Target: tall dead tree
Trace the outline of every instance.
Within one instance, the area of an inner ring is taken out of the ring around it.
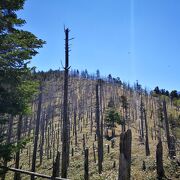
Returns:
[[[165,177],[163,165],[163,148],[161,139],[159,139],[159,141],[157,145],[156,154],[156,162],[157,176],[158,179],[161,180]]]
[[[96,128],[96,132],[98,139],[98,171],[100,175],[102,172],[102,152],[101,147],[102,147],[101,143],[102,143],[101,137],[100,122],[100,118],[99,103],[99,85],[97,82],[96,87],[96,124],[97,124]]]
[[[76,147],[78,143],[77,138],[77,117],[76,110],[74,110],[74,127],[75,141],[75,145]]]
[[[76,93],[74,96],[74,121],[73,134],[75,137],[75,145],[76,147],[78,143],[77,132],[77,109],[78,101]]]
[[[119,166],[119,171],[118,180],[130,180],[131,168],[131,150],[132,138],[132,134],[130,129],[129,129],[125,132],[121,133],[120,138],[120,149]]]
[[[142,99],[142,95],[141,93],[141,98],[140,109],[140,113],[142,114],[140,114],[141,128],[141,137],[143,141],[144,138],[144,125],[143,112],[143,107],[144,109]]]
[[[38,145],[39,133],[39,129],[41,116],[41,112],[42,98],[42,82],[40,82],[40,91],[38,99],[38,105],[37,114],[36,125],[35,129],[34,142],[33,154],[32,158],[32,162],[31,171],[34,172],[35,172],[36,164],[37,151]],[[31,178],[31,180],[34,180],[35,179],[34,175],[32,175]]]
[[[7,144],[10,144],[11,140],[12,133],[13,129],[13,117],[14,119],[13,115],[10,115],[8,125],[8,131],[7,142],[6,140]],[[5,180],[6,174],[7,173],[3,173],[2,177],[0,178],[3,180]],[[5,168],[7,165],[7,161],[5,161],[4,164]]]
[[[85,150],[84,164],[84,180],[89,180],[89,162],[88,158],[89,154],[89,150],[87,147]]]
[[[145,144],[146,156],[149,156],[150,155],[149,142],[148,129],[147,116],[145,108],[144,107],[144,111],[143,109],[144,113],[145,127],[146,132],[145,139]]]
[[[163,103],[163,111],[165,124],[166,134],[167,141],[169,153],[169,155],[172,159],[173,156],[172,155],[171,148],[172,150],[171,145],[171,141],[169,129],[169,123],[168,119],[167,114],[166,102],[164,98]]]
[[[100,142],[101,148],[100,146],[101,153],[100,153],[102,157],[101,158],[102,162],[103,160],[103,152],[104,154],[103,145],[103,132],[104,126],[103,128],[104,124],[103,120],[104,122],[103,117],[103,82],[101,79],[99,83],[100,85],[100,102],[101,116],[101,123],[100,124],[101,127],[100,130],[101,128],[100,132],[101,130],[100,135],[101,144]]]
[[[68,163],[69,159],[68,146],[69,148],[69,129],[68,124],[69,126],[68,111],[68,82],[69,66],[69,28],[65,29],[65,59],[64,76],[64,94],[63,111],[63,119],[62,142],[62,154],[61,177],[63,178],[67,178]]]
[[[91,100],[90,113],[90,132],[92,137],[93,127],[93,107],[92,109],[93,105],[92,106],[93,103],[92,102],[93,92],[91,96]]]
[[[43,158],[43,154],[44,140],[44,133],[45,119],[46,117],[45,112],[44,112],[41,119],[41,138],[40,142],[41,140],[40,145],[40,149],[39,153],[40,159],[40,165],[42,165]]]
[[[21,138],[21,134],[22,124],[22,115],[20,115],[19,118],[17,130],[17,140],[18,144]],[[20,153],[20,151],[19,149],[16,153],[15,166],[16,169],[19,169]],[[16,172],[14,175],[14,180],[19,180],[20,178],[20,174]]]
[[[60,171],[60,153],[58,150],[55,161],[53,164],[53,170],[52,177],[59,177]]]
[[[122,105],[123,115],[122,128],[122,132],[125,132],[126,130],[126,126],[127,116],[127,112],[128,106],[127,97],[125,95],[122,95],[121,98]],[[124,90],[123,93],[124,94]]]

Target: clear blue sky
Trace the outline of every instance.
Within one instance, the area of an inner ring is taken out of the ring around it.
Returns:
[[[38,55],[32,60],[32,65],[36,66],[38,70],[58,69],[61,65],[61,61],[64,62],[64,33],[63,29],[65,25],[71,29],[70,36],[75,38],[72,42],[70,57],[70,63],[72,68],[81,70],[85,69],[94,74],[98,68],[103,76],[110,74],[115,77],[119,77],[124,81],[132,83],[137,80],[144,86],[152,88],[158,85],[159,87],[171,90],[174,89],[180,90],[180,0],[27,0],[25,4],[24,10],[18,14],[28,22],[23,28],[30,31],[38,37],[46,40],[47,44],[40,50]]]

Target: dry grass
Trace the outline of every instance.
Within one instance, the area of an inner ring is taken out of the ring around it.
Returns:
[[[107,145],[111,142],[104,139],[104,150],[103,173],[100,175],[98,174],[97,163],[94,162],[93,153],[94,132],[92,136],[89,133],[89,125],[80,133],[78,133],[78,145],[76,148],[74,145],[74,138],[75,137],[71,136],[72,142],[72,146],[70,146],[74,148],[74,154],[73,158],[70,153],[70,163],[68,175],[70,179],[78,180],[83,179],[84,167],[84,161],[82,140],[83,134],[88,134],[88,138],[86,141],[86,146],[89,147],[89,171],[90,179],[101,180],[105,179],[109,179],[113,180],[117,179],[118,173],[119,148],[119,141],[120,127],[116,128],[115,148],[110,148],[110,154],[107,153]],[[149,136],[150,150],[151,155],[148,157],[145,156],[145,146],[141,143],[140,143],[138,139],[138,135],[134,128],[132,128],[132,163],[131,174],[133,180],[149,180],[156,179],[155,151],[156,149],[157,140],[152,140]],[[167,147],[165,143],[163,143],[164,150],[164,164],[165,172],[166,176],[170,179],[178,179],[180,173],[174,162],[171,162],[167,156]],[[37,157],[37,167],[36,171],[43,174],[51,175],[52,171],[52,159],[47,159],[47,157],[43,157],[43,162],[42,166],[38,166],[39,162],[39,157]],[[28,163],[28,158],[26,154],[26,150],[23,150],[23,153],[21,155],[21,161],[22,169],[30,170]],[[8,172],[7,180],[13,179],[13,174]],[[30,177],[23,175],[21,180],[26,180],[30,179]],[[145,171],[142,170],[143,161],[145,161],[146,167]],[[116,166],[114,169],[113,167],[114,160],[116,162]],[[97,148],[97,142],[95,142],[96,146]],[[96,161],[97,159],[97,152],[96,154]]]

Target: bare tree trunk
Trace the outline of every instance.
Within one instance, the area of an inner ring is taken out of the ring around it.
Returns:
[[[163,148],[161,140],[159,138],[159,141],[157,145],[156,154],[156,162],[157,174],[157,178],[160,180],[161,180],[165,177],[163,165]]]
[[[91,105],[90,112],[91,110],[90,115],[90,129],[91,135],[92,137],[93,125],[93,116],[92,103],[92,95],[91,97]]]
[[[166,133],[167,142],[168,146],[169,154],[170,158],[172,158],[171,151],[171,147],[170,136],[169,127],[169,123],[167,115],[166,102],[164,98],[163,105],[163,110],[165,123]]]
[[[63,125],[62,142],[62,162],[61,177],[63,178],[67,178],[68,162],[69,158],[68,149],[69,137],[68,118],[68,82],[69,64],[69,44],[68,46],[69,38],[69,28],[65,29],[65,60],[64,77],[64,95],[63,112]]]
[[[32,116],[31,116],[29,121],[29,125],[28,129],[29,127],[28,132],[28,136],[29,138],[31,134],[32,124],[32,120],[36,118],[34,118],[35,114],[35,106],[36,106],[35,102],[32,102]]]
[[[121,133],[120,138],[120,149],[119,166],[119,171],[118,180],[130,180],[131,168],[131,150],[132,138],[132,134],[130,129],[128,129],[125,133]]]
[[[53,170],[52,177],[59,177],[60,173],[60,153],[58,150],[55,162],[53,164]]]
[[[101,154],[100,152],[101,156],[101,157],[102,162],[104,158],[103,155],[104,152],[103,147],[103,124],[104,126],[103,120],[104,122],[103,117],[103,83],[101,79],[100,82],[100,102],[101,116],[101,131],[100,136],[101,144],[100,142],[101,148],[100,146]]]
[[[44,129],[45,117],[45,113],[44,111],[43,117],[41,123],[41,137],[40,150],[40,165],[42,165],[43,156],[43,152],[44,140]]]
[[[101,146],[102,148],[101,143],[102,143],[101,138],[100,125],[100,121],[99,106],[99,86],[97,83],[96,88],[96,124],[97,122],[96,132],[98,139],[98,171],[100,175],[102,172],[102,157],[101,152],[102,154]]]
[[[41,116],[41,112],[42,96],[42,82],[40,82],[40,93],[38,99],[38,104],[37,115],[36,124],[35,131],[34,144],[33,153],[32,160],[32,164],[31,171],[34,172],[35,172],[36,164],[37,149],[38,147],[39,131],[40,122]],[[31,180],[34,180],[35,179],[34,175],[32,175],[31,178]]]
[[[94,163],[96,163],[96,153],[95,148],[95,144],[93,142],[93,151]]]
[[[141,101],[140,108],[141,116],[140,114],[141,122],[141,136],[143,140],[144,138],[144,128],[143,115],[143,108],[142,95],[141,96]]]
[[[21,134],[22,122],[22,115],[20,115],[19,118],[17,130],[17,142],[19,142],[21,138]],[[16,153],[15,168],[18,169],[19,169],[20,154],[20,150],[19,149]],[[16,172],[14,175],[14,180],[20,180],[21,178],[20,179],[20,174]]]
[[[8,127],[8,132],[7,143],[8,145],[11,141],[12,132],[13,122],[13,115],[10,115]],[[6,174],[4,173],[1,178],[3,179],[1,180],[5,180]],[[4,164],[5,167],[7,167],[7,161],[5,161]]]
[[[150,154],[149,143],[148,130],[147,117],[145,109],[144,110],[144,114],[145,124],[146,134],[145,138],[146,138],[145,144],[146,156],[149,156]]]
[[[75,146],[77,146],[77,117],[76,110],[74,110],[74,126],[75,140]]]
[[[84,180],[89,180],[89,162],[88,158],[89,154],[89,149],[87,148],[85,149],[85,153],[84,166]]]

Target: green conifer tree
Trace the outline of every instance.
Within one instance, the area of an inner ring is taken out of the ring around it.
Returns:
[[[39,39],[33,34],[30,32],[20,29],[20,27],[24,25],[25,21],[17,16],[17,11],[23,9],[24,4],[25,0],[1,0],[0,3],[0,165],[4,163],[9,161],[14,150],[18,151],[17,150],[17,144],[13,144],[7,141],[7,135],[8,131],[7,129],[9,121],[12,117],[22,116],[28,113],[29,108],[29,104],[35,92],[37,87],[37,83],[32,80],[32,68],[28,67],[28,64],[34,55],[38,54],[37,49],[42,47],[45,42],[43,40]]]

